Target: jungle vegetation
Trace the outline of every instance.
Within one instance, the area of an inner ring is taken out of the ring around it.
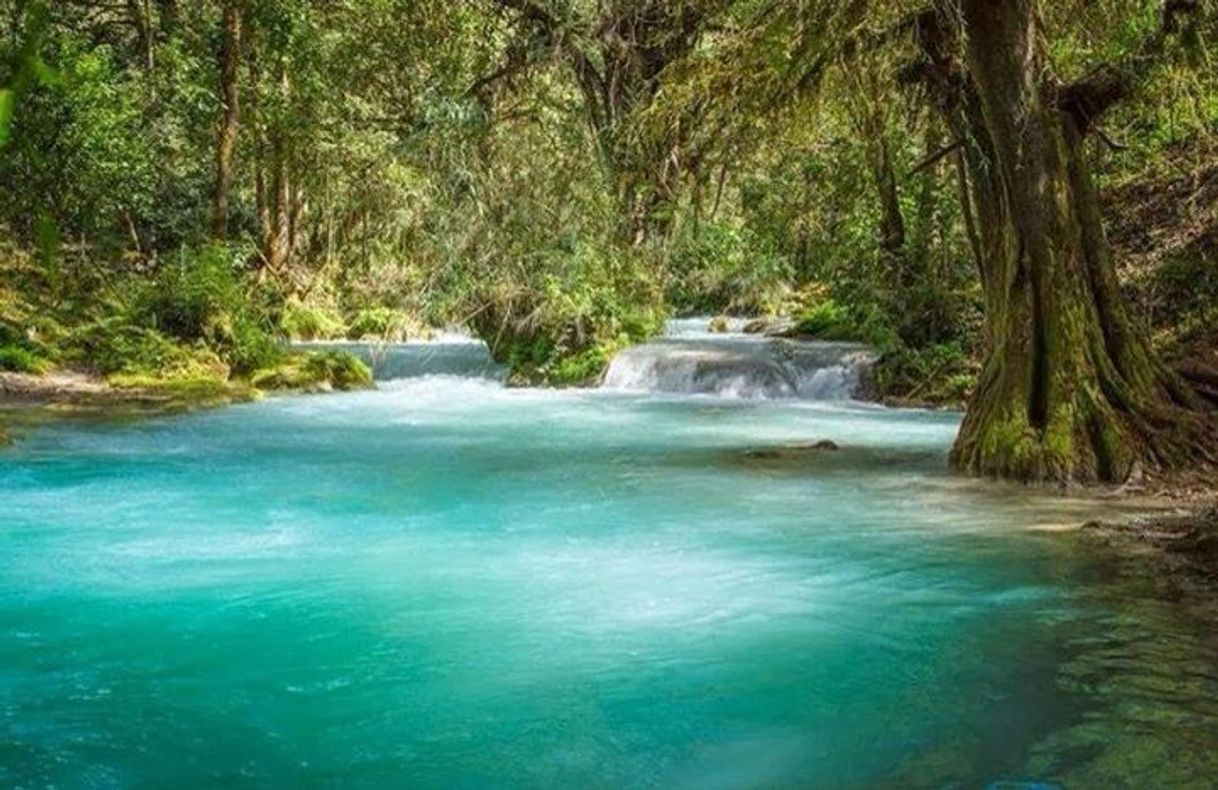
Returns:
[[[443,325],[469,326],[523,382],[555,385],[594,382],[615,350],[653,334],[671,314],[788,315],[806,335],[863,340],[884,351],[873,382],[880,397],[968,405],[952,463],[968,472],[1037,481],[1108,482],[1215,462],[1218,377],[1207,360],[1218,301],[1218,46],[1218,10],[1212,0],[472,0],[0,0],[0,368],[31,371],[78,366],[127,381],[212,377],[273,382],[328,375],[348,363],[284,361],[282,339],[416,337]]]

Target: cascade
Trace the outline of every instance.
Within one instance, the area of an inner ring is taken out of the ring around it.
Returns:
[[[744,334],[730,324],[728,332],[714,333],[705,330],[710,319],[683,319],[671,322],[665,335],[651,342],[625,349],[614,358],[601,385],[606,390],[710,395],[741,398],[793,398],[813,400],[846,400],[857,396],[863,372],[874,362],[874,353],[865,346],[856,343],[805,341]]]

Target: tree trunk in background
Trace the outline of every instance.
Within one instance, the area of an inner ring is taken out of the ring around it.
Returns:
[[[1205,444],[1210,422],[1198,412],[1196,395],[1155,358],[1146,335],[1133,327],[1125,308],[1109,254],[1083,145],[1086,132],[1075,115],[1061,108],[1042,45],[1035,0],[965,0],[960,4],[966,53],[966,70],[976,94],[976,105],[968,98],[958,116],[965,135],[971,205],[979,234],[981,275],[986,295],[988,357],[952,453],[954,466],[973,473],[1034,481],[1123,482],[1139,467],[1162,471],[1213,458],[1218,448]]]
[[[269,227],[264,255],[268,268],[278,276],[283,274],[290,257],[292,241],[291,214],[291,197],[289,144],[281,120],[277,118],[271,121],[269,134],[270,140]],[[278,85],[282,106],[287,106],[290,94],[290,84],[285,65],[280,62]]]
[[[177,30],[178,24],[180,20],[180,9],[178,0],[157,0],[159,10],[160,26],[163,33],[166,37],[173,35]]]
[[[211,231],[214,239],[226,240],[229,208],[228,201],[232,183],[233,159],[239,128],[239,99],[238,76],[241,47],[241,10],[239,0],[227,0],[224,7],[223,20],[223,38],[220,75],[220,95],[223,111],[216,148],[215,163],[215,179],[212,206]]]
[[[127,8],[133,27],[135,27],[141,48],[144,54],[145,66],[149,72],[153,71],[155,64],[155,45],[151,9],[147,0],[127,0]]]
[[[868,147],[870,154],[872,172],[880,205],[880,248],[897,268],[898,278],[904,279],[908,268],[906,259],[906,228],[899,195],[897,177],[888,141],[883,129],[879,129],[877,136],[870,141]]]
[[[272,226],[270,200],[266,175],[266,165],[268,158],[268,146],[266,136],[266,124],[262,111],[261,93],[262,89],[262,76],[259,44],[253,27],[247,31],[247,62],[249,89],[246,105],[252,143],[252,168],[256,216],[261,257],[258,269],[264,271],[268,263],[267,254],[271,247]]]
[[[940,173],[939,165],[935,163],[924,166],[919,176],[919,180],[914,227],[909,244],[909,253],[911,258],[919,262],[922,277],[933,277],[937,267],[933,266],[932,257],[938,228],[936,221],[936,188]],[[925,134],[925,162],[937,156],[942,146],[941,125],[933,117],[928,119]]]

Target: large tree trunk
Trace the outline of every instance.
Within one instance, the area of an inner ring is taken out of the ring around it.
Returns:
[[[1084,151],[1085,122],[1064,107],[1044,56],[1034,0],[964,0],[961,5],[967,72],[976,95],[966,98],[955,117],[966,144],[972,208],[980,235],[979,261],[986,298],[988,357],[951,456],[954,465],[969,472],[1025,480],[1071,482],[1123,482],[1139,467],[1156,470],[1175,468],[1214,455],[1204,442],[1205,421],[1190,390],[1155,358],[1145,334],[1133,326],[1119,292]]]
[[[238,74],[241,46],[241,17],[240,0],[227,0],[224,7],[223,22],[223,41],[221,59],[220,90],[223,112],[217,141],[215,159],[215,179],[212,206],[211,231],[214,239],[223,240],[227,237],[229,196],[233,177],[233,157],[239,129],[239,101]]]

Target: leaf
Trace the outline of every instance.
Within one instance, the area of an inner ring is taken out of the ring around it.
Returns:
[[[45,62],[42,57],[35,55],[30,58],[27,64],[32,74],[35,81],[40,85],[50,87],[61,85],[63,81],[62,73],[57,69]]]
[[[51,282],[58,286],[60,273],[59,266],[62,243],[62,237],[58,226],[54,219],[47,212],[42,212],[36,217],[34,225],[34,233],[36,246],[40,259]]]
[[[10,89],[0,89],[0,148],[3,148],[8,142],[10,138],[10,130],[16,99],[14,91]]]

